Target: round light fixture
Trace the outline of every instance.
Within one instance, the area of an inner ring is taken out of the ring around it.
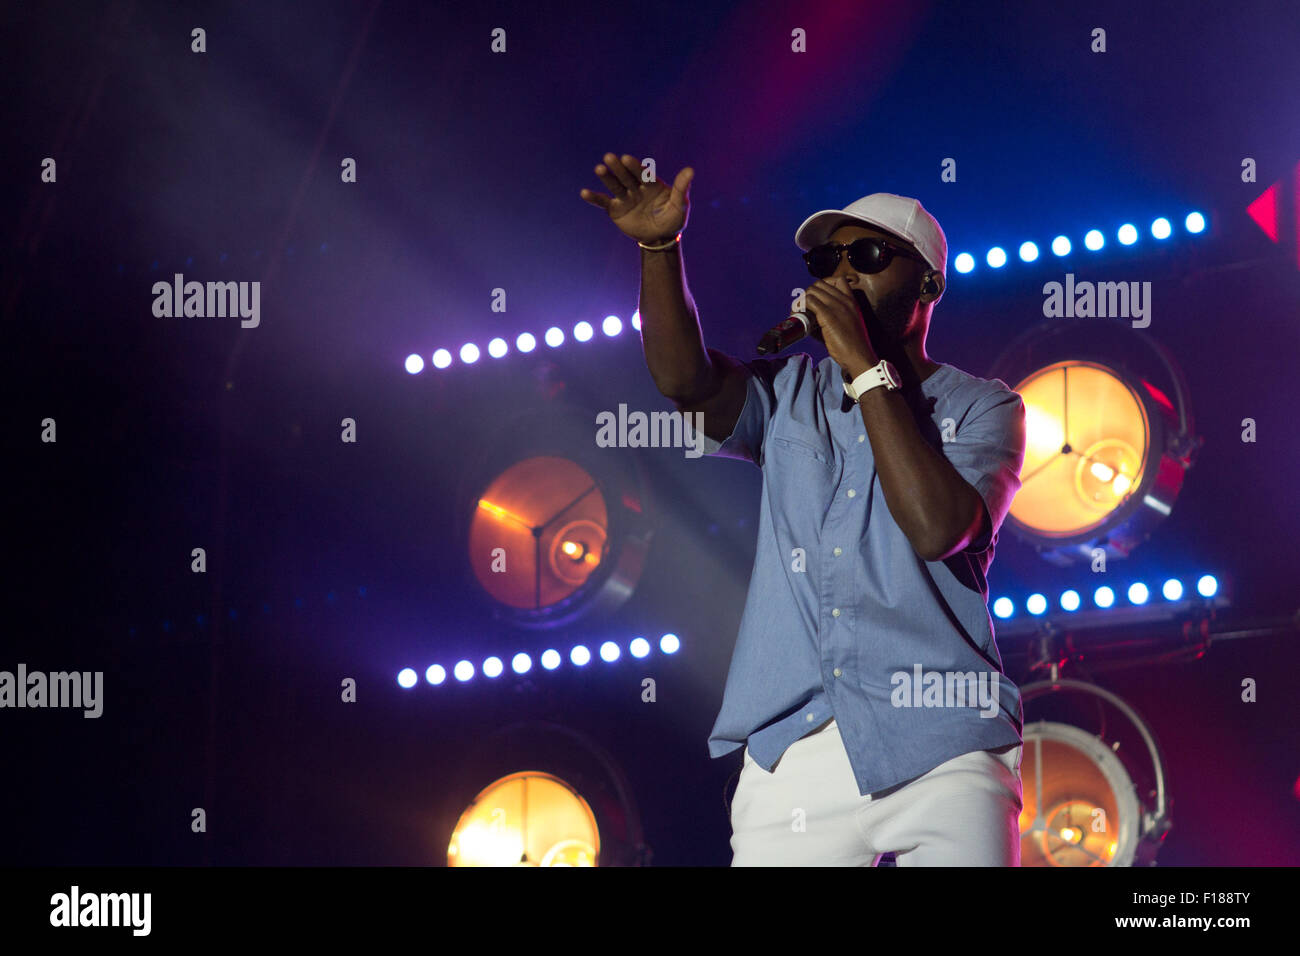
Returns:
[[[503,725],[463,740],[463,760],[440,769],[440,805],[430,821],[435,832],[434,852],[444,852],[451,866],[648,866],[653,852],[644,842],[639,810],[625,773],[612,755],[584,731],[554,722],[528,720]]]
[[[1121,742],[1064,722],[1042,720],[1024,725],[1021,767],[1023,808],[1018,821],[1021,835],[1021,866],[1088,867],[1145,865],[1152,862],[1170,825],[1166,790],[1164,760],[1152,730],[1130,706],[1114,694],[1088,682],[1060,678],[1026,685],[1022,690],[1022,703],[1047,694],[1074,692],[1101,699],[1121,712],[1145,745],[1154,770],[1153,807],[1145,808],[1128,768],[1120,758]]]
[[[1104,319],[1050,320],[1018,337],[996,362],[989,376],[1009,383],[1025,402],[1026,454],[1020,472],[1021,486],[1007,515],[1006,526],[1051,562],[1062,565],[1091,560],[1097,547],[1116,557],[1127,556],[1170,512],[1202,440],[1192,434],[1191,410],[1183,375],[1164,349],[1146,332]],[[1154,383],[1161,371],[1171,384],[1165,390]]]
[[[1009,512],[1022,525],[1044,536],[1079,537],[1097,529],[1141,484],[1149,458],[1152,428],[1140,397],[1117,373],[1095,363],[1066,361],[1040,369],[1013,387],[1024,399],[1026,411],[1026,452],[1021,474],[1022,485]]]
[[[533,629],[566,625],[594,611],[608,613],[630,598],[640,577],[652,532],[645,510],[643,472],[634,452],[611,452],[593,445],[589,415],[556,401],[521,413],[495,427],[500,440],[484,443],[477,459],[465,462],[458,491],[461,510],[460,540],[467,542],[467,589],[486,598],[496,618]]]
[[[520,461],[506,469],[482,492],[470,524],[469,543],[472,568],[480,584],[493,599],[512,608],[534,611],[557,604],[575,593],[604,559],[608,517],[604,496],[592,476],[574,462],[554,456],[540,456]]]
[[[591,806],[569,784],[550,774],[531,771],[512,774],[494,782],[480,792],[458,820],[448,847],[448,866],[597,866],[600,850],[600,836]]]

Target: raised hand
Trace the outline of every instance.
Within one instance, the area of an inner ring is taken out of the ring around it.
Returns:
[[[671,239],[684,229],[689,215],[689,187],[694,175],[692,167],[684,167],[678,174],[671,188],[659,181],[641,182],[642,166],[634,157],[625,153],[621,158],[606,152],[603,164],[598,164],[594,171],[610,192],[609,196],[586,189],[580,190],[580,198],[592,205],[607,211],[612,221],[625,235],[647,244],[656,244]]]

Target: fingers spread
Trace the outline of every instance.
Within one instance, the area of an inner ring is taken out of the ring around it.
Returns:
[[[622,198],[627,194],[627,190],[611,170],[608,166],[602,164],[595,167],[596,174],[601,181],[611,192],[614,198]]]
[[[611,154],[607,154],[606,159],[611,171],[625,190],[629,190],[636,187],[639,177],[631,175],[627,164],[630,160],[635,167],[639,169],[634,158],[625,154],[621,158],[615,157]],[[614,162],[608,162],[612,157]]]
[[[627,172],[633,185],[638,186],[653,186],[658,183],[653,177],[650,181],[643,180],[643,168],[641,164],[635,157],[625,154],[622,158],[622,165]]]

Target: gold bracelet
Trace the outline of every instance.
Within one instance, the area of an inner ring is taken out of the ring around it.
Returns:
[[[681,237],[680,231],[674,238],[661,244],[652,246],[638,241],[638,245],[643,249],[650,251],[662,251],[671,248],[679,242]]]

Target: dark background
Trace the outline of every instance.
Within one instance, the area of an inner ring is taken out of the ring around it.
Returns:
[[[808,279],[791,238],[806,215],[879,190],[918,196],[949,237],[949,290],[934,315],[929,354],[983,376],[1010,339],[1042,319],[1042,283],[1064,277],[1154,282],[1151,328],[1186,372],[1203,449],[1170,518],[1122,566],[1127,577],[1214,572],[1233,582],[1231,614],[1282,617],[1296,609],[1295,404],[1300,282],[1292,227],[1273,244],[1244,208],[1300,162],[1296,99],[1300,20],[1293,3],[901,4],[897,3],[331,4],[8,4],[3,12],[5,421],[7,514],[2,670],[104,670],[104,716],[86,721],[77,711],[0,710],[2,862],[14,864],[439,864],[458,808],[483,784],[485,735],[518,720],[551,719],[588,734],[622,767],[657,864],[725,865],[730,859],[724,792],[741,752],[711,762],[705,742],[718,708],[753,557],[760,473],[742,462],[684,459],[680,449],[640,452],[655,535],[641,586],[618,614],[542,635],[494,622],[464,574],[467,471],[486,449],[509,449],[521,407],[572,420],[611,408],[669,409],[653,388],[635,334],[408,376],[404,356],[620,315],[636,308],[639,251],[578,194],[605,150],[654,157],[665,181],[689,163],[697,172],[683,254],[708,344],[744,357]],[[1175,824],[1159,860],[1172,866],[1300,863],[1295,633],[1215,644],[1203,659],[1109,674],[1104,681],[1149,719],[1168,757]],[[405,692],[393,680],[399,668],[667,631],[683,638],[679,655]],[[261,327],[242,330],[237,319],[155,319],[151,285],[178,272],[196,280],[262,281]],[[1086,568],[1060,570],[1004,533],[989,578],[993,596],[1090,584]],[[1102,254],[1019,264],[1015,247],[1097,227],[1109,234]],[[1175,222],[1176,239],[1120,248],[1113,228],[1163,215]],[[1191,239],[1178,226],[1192,208],[1205,212],[1211,228]],[[1024,645],[1002,640],[1003,660],[1023,679]],[[1014,256],[1000,274],[981,261],[994,243]],[[358,680],[358,703],[338,702],[343,677]],[[207,548],[207,574],[190,573],[191,548]],[[341,418],[357,419],[358,443],[339,442]],[[980,261],[969,277],[951,267],[961,250]],[[342,157],[357,159],[358,183],[340,183]],[[207,809],[208,833],[190,833],[190,810]],[[207,53],[189,52],[192,27],[207,29]],[[794,27],[808,31],[808,54],[789,52]],[[957,159],[958,182],[940,183],[942,158]],[[494,27],[507,29],[508,53],[489,52]],[[1096,26],[1107,29],[1108,53],[1088,51]],[[1258,680],[1258,703],[1240,702],[1244,677]],[[57,184],[39,181],[44,157],[57,159]],[[1240,182],[1245,156],[1257,160],[1259,183]],[[658,681],[658,703],[641,703],[644,676]],[[43,418],[57,420],[57,444],[39,441]],[[489,310],[495,287],[508,291],[506,314]],[[1240,441],[1246,417],[1257,421],[1257,443]]]

